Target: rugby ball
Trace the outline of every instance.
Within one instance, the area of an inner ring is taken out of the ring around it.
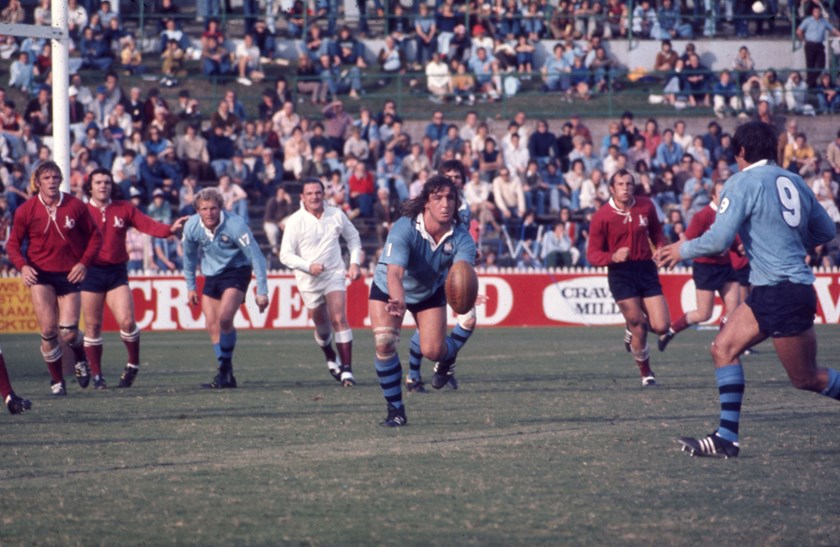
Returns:
[[[474,306],[477,298],[478,290],[478,279],[473,265],[465,261],[460,261],[453,264],[448,273],[445,285],[446,300],[450,307],[458,314],[464,314],[471,310]]]

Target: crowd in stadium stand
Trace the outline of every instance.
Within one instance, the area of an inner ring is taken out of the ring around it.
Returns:
[[[307,13],[299,0],[285,17],[285,37],[303,39],[303,50],[294,68],[296,78],[277,77],[266,81],[260,104],[245,108],[236,91],[267,79],[265,67],[278,62],[276,24],[259,19],[256,0],[245,0],[245,34],[233,42],[215,18],[218,0],[199,1],[198,16],[207,23],[201,36],[188,36],[172,0],[158,5],[160,85],[172,88],[196,69],[228,86],[218,104],[203,105],[184,88],[169,102],[158,89],[124,88],[120,79],[150,70],[136,41],[107,1],[68,0],[73,44],[69,96],[72,139],[71,191],[79,196],[85,175],[98,166],[110,167],[123,194],[162,223],[193,211],[192,198],[200,186],[217,185],[226,199],[226,209],[261,227],[267,254],[276,258],[285,219],[297,202],[295,181],[316,176],[325,183],[329,202],[371,229],[381,245],[402,201],[417,194],[423,183],[445,160],[459,160],[469,173],[464,195],[473,213],[473,229],[487,266],[585,266],[586,225],[593,212],[609,199],[608,180],[620,168],[634,172],[640,192],[652,197],[666,223],[667,238],[678,239],[692,215],[709,203],[710,184],[736,170],[731,137],[713,120],[704,134],[688,135],[683,121],[662,128],[656,119],[637,120],[631,111],[609,125],[608,134],[594,136],[577,115],[562,123],[531,119],[519,111],[502,132],[496,133],[473,110],[465,109],[461,119],[448,119],[437,109],[421,133],[409,133],[393,99],[374,112],[353,102],[363,94],[369,56],[352,28],[338,23],[328,1],[318,0]],[[840,136],[823,151],[815,151],[795,121],[780,122],[779,114],[833,113],[840,108],[840,85],[827,73],[790,71],[785,80],[772,69],[758,73],[744,45],[730,69],[716,74],[701,65],[695,43],[676,53],[669,38],[711,37],[729,20],[740,37],[751,23],[760,32],[779,8],[770,0],[765,17],[743,17],[744,1],[725,2],[708,12],[688,14],[667,0],[657,7],[643,0],[630,13],[623,1],[581,2],[471,4],[466,18],[463,4],[444,1],[436,9],[424,3],[409,15],[398,1],[389,6],[377,70],[384,79],[408,70],[425,71],[428,96],[435,103],[471,104],[515,93],[522,80],[541,76],[543,89],[580,101],[609,89],[620,69],[604,47],[605,40],[629,35],[663,41],[651,69],[663,77],[661,101],[680,107],[709,106],[719,118],[731,115],[774,123],[780,134],[778,163],[806,178],[835,221],[840,222],[837,199],[840,176]],[[46,39],[0,38],[0,56],[11,61],[8,86],[26,94],[27,104],[17,105],[0,88],[1,234],[6,234],[15,210],[28,196],[29,173],[53,154],[43,139],[52,134],[50,43]],[[129,235],[131,267],[167,271],[181,268],[179,243],[173,239],[151,243],[138,233]],[[837,32],[824,18],[820,2],[806,2],[798,34],[807,43]],[[534,65],[534,44],[543,37],[559,40],[543,66]],[[840,243],[814,251],[814,265],[839,265]],[[5,22],[20,22],[29,17],[18,0],[11,0],[0,16]],[[372,35],[368,17],[385,13],[377,0],[369,14],[363,9],[356,34]],[[310,119],[296,111],[296,97],[319,105],[320,115]],[[44,0],[31,16],[38,25],[49,22],[49,0]],[[101,84],[86,87],[79,70],[104,73]],[[808,67],[820,66],[819,51],[809,47]],[[255,203],[264,204],[262,219],[252,217]]]

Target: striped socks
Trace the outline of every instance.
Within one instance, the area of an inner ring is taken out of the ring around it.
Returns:
[[[743,367],[739,362],[716,369],[715,373],[718,387],[721,410],[718,436],[731,442],[738,442],[739,424],[741,407],[745,388],[745,380]]]

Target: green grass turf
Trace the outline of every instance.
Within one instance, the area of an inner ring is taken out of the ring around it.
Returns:
[[[792,390],[768,343],[746,359],[748,383],[742,425],[742,456],[735,460],[698,459],[679,452],[675,436],[707,434],[717,423],[717,398],[707,347],[713,332],[688,330],[674,340],[665,354],[652,353],[661,388],[643,390],[618,328],[566,329],[479,329],[459,358],[460,390],[407,395],[409,426],[395,431],[378,427],[386,409],[371,365],[372,339],[369,331],[356,330],[356,388],[342,389],[330,376],[309,331],[240,332],[236,356],[240,389],[216,392],[197,389],[215,373],[206,333],[143,333],[143,370],[131,390],[83,391],[69,378],[67,398],[48,397],[48,377],[37,348],[37,335],[3,336],[2,345],[17,392],[32,399],[35,410],[23,416],[0,416],[0,545],[252,544],[473,544],[520,545],[543,544],[836,544],[840,535],[840,437],[837,432],[840,409],[835,401]],[[117,335],[105,335],[106,378],[115,387],[124,354]],[[818,328],[825,363],[836,365],[840,346],[837,327]],[[402,354],[407,354],[408,331],[404,332]]]

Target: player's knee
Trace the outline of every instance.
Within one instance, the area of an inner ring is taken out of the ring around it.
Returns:
[[[134,332],[137,328],[136,322],[132,319],[128,319],[120,322],[119,324],[119,328],[121,332],[125,332],[129,333]],[[101,329],[101,324],[97,326]]]
[[[233,318],[221,318],[219,321],[219,327],[222,332],[230,332],[234,327],[234,322]]]
[[[430,342],[425,345],[421,342],[421,352],[423,356],[432,361],[438,361],[444,358],[446,354],[446,344],[440,344],[432,345]]]
[[[734,353],[732,346],[727,343],[716,340],[711,343],[710,352],[714,363],[718,365],[724,365],[733,363],[737,359],[738,355]]]
[[[649,330],[658,335],[662,335],[668,332],[670,325],[665,322],[660,323],[650,323],[648,326]]]
[[[59,325],[59,332],[62,339],[71,347],[78,347],[82,345],[83,341],[83,336],[76,323],[72,325]]]
[[[399,341],[399,335],[394,329],[386,328],[381,329],[376,329],[374,333],[375,345],[375,350],[378,358],[384,360],[390,359],[396,354]]]
[[[47,328],[42,329],[40,334],[42,339],[45,343],[52,344],[56,344],[58,343],[57,339],[59,334],[58,326],[52,326]]]

